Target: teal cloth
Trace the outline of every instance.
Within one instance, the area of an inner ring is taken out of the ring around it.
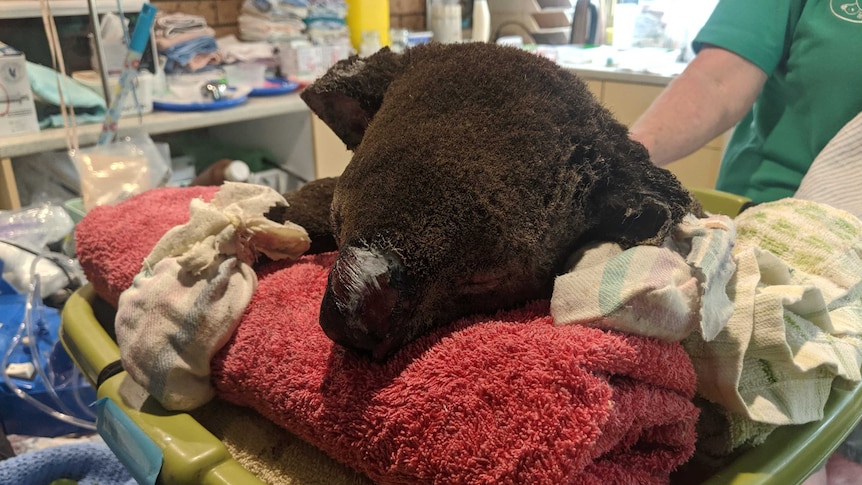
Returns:
[[[107,107],[104,98],[79,82],[52,69],[32,62],[27,62],[27,71],[31,88],[35,98],[39,123],[41,128],[64,126],[63,120],[60,110],[60,98],[58,87],[57,76],[61,77],[63,96],[66,105],[74,107],[76,124],[102,123],[107,112]]]

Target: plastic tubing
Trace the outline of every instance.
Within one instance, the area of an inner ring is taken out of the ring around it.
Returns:
[[[60,398],[53,385],[53,374],[50,370],[46,371],[42,365],[34,328],[33,315],[36,310],[41,311],[41,307],[36,308],[37,300],[40,291],[39,276],[35,271],[39,260],[46,257],[41,253],[35,258],[30,267],[31,279],[31,290],[28,294],[25,309],[25,316],[12,339],[0,363],[4,382],[9,389],[19,397],[37,409],[59,420],[89,430],[96,430],[95,422],[76,417]],[[54,402],[60,407],[62,411],[57,410],[46,404],[34,398],[18,387],[6,371],[11,355],[16,347],[20,344],[25,332],[28,336],[31,360],[46,389]],[[96,417],[85,404],[76,389],[75,396],[76,401],[89,416]],[[73,375],[78,376],[76,368]]]
[[[26,324],[22,322],[16,334],[12,339],[9,347],[3,357],[2,362],[2,372],[4,381],[7,387],[20,398],[27,402],[39,410],[57,419],[74,425],[82,428],[95,431],[96,427],[94,422],[85,420],[59,411],[37,400],[19,388],[9,376],[6,370],[10,356],[15,348],[19,345],[20,341],[24,334]]]
[[[41,305],[38,305],[37,299],[40,294],[41,288],[39,275],[34,273],[35,265],[44,256],[40,255],[34,259],[33,265],[31,265],[31,290],[27,297],[23,322],[28,338],[27,344],[30,349],[31,360],[36,370],[37,375],[41,376],[44,386],[54,401],[64,413],[73,414],[71,410],[62,400],[57,393],[53,385],[55,376],[50,369],[47,370],[42,364],[42,355],[38,347],[38,336],[36,326],[44,327],[44,315],[34,318],[37,311],[42,312]]]
[[[42,253],[35,257],[30,266],[30,273],[31,289],[26,302],[24,322],[28,336],[31,357],[38,374],[42,377],[43,385],[48,391],[54,401],[64,413],[71,415],[75,414],[58,395],[54,386],[56,377],[51,366],[43,367],[36,333],[34,329],[34,314],[37,310],[39,314],[35,326],[44,327],[44,312],[41,297],[41,278],[37,271],[38,264],[42,258],[63,267]],[[95,419],[95,415],[83,401],[77,388],[73,394],[80,409],[88,416]],[[73,367],[72,380],[80,381],[81,375],[77,372],[77,367]],[[71,274],[69,278],[71,284]]]

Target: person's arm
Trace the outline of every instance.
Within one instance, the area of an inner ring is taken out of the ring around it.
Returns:
[[[653,163],[662,166],[695,152],[712,139],[734,126],[750,109],[767,79],[766,73],[754,64],[734,53],[718,47],[704,46],[680,76],[672,81],[641,117],[630,127],[630,137],[641,143],[648,149]]]

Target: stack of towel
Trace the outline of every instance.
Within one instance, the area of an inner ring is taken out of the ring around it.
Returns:
[[[334,254],[301,257],[296,263],[268,263],[257,268],[258,287],[234,335],[212,361],[212,380],[218,396],[254,410],[379,483],[622,483],[667,483],[670,472],[689,458],[694,450],[696,409],[692,402],[696,378],[682,344],[578,326],[555,327],[548,313],[548,302],[539,302],[496,315],[464,319],[408,345],[389,361],[380,365],[331,343],[318,326],[318,310]],[[160,236],[188,213],[188,203],[201,189],[158,189],[113,206],[101,206],[88,213],[77,232],[79,257],[91,281],[111,282],[108,297],[129,286],[140,264],[129,261],[128,252],[145,257]],[[115,231],[118,221],[145,231]]]
[[[308,0],[308,15],[305,20],[306,26],[306,34],[313,45],[350,45],[350,32],[346,24],[347,5],[345,0]]]
[[[157,48],[160,54],[167,58],[165,72],[170,74],[179,73],[193,73],[214,68],[221,64],[222,60],[215,38],[215,31],[207,25],[206,21],[203,17],[182,13],[166,13],[159,11],[157,15],[154,26],[154,30]]]
[[[288,42],[294,40],[306,38],[304,34],[305,26],[304,20],[308,15],[308,0],[245,0],[238,18],[238,26],[241,40],[249,41]]]

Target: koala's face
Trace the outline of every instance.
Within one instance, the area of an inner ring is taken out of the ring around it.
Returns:
[[[529,299],[547,296],[559,261],[568,254],[568,246],[585,225],[579,215],[570,213],[560,199],[546,197],[549,187],[533,178],[513,176],[523,169],[493,150],[495,170],[482,170],[480,165],[491,162],[475,148],[462,147],[454,153],[438,145],[434,154],[414,147],[424,145],[420,135],[410,131],[387,137],[387,144],[398,145],[398,155],[390,158],[373,149],[372,137],[362,143],[338,183],[332,203],[333,230],[341,252],[332,270],[321,310],[321,323],[328,336],[345,345],[371,351],[374,356],[381,359],[414,338],[463,314],[500,310]],[[559,231],[551,227],[563,220],[570,221],[569,230]],[[384,124],[383,118],[375,118],[376,123]]]
[[[340,249],[322,302],[320,324],[328,336],[341,345],[370,352],[377,359],[385,358],[414,338],[467,313],[490,312],[549,295],[555,275],[579,243],[598,238],[629,244],[658,241],[686,211],[691,199],[670,174],[652,166],[643,147],[629,140],[625,127],[614,121],[577,79],[542,58],[513,49],[485,44],[412,48],[403,57],[384,51],[366,59],[354,58],[337,66],[303,93],[303,98],[356,153],[337,183],[331,207],[333,231]]]

